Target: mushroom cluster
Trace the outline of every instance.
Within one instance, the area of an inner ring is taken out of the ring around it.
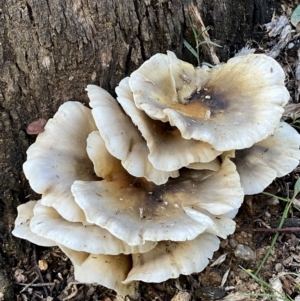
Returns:
[[[178,59],[173,52],[154,55],[129,77],[122,80],[116,90],[117,100],[100,87],[89,85],[87,89],[91,109],[77,102],[65,102],[27,151],[27,160],[24,164],[24,172],[33,190],[41,195],[41,200],[28,202],[19,206],[13,235],[43,246],[59,246],[74,264],[76,280],[88,283],[98,283],[115,290],[121,295],[134,294],[138,281],[151,282],[160,282],[186,274],[202,271],[219,246],[219,238],[225,238],[235,230],[234,217],[243,200],[244,195],[262,192],[275,178],[287,174],[297,166],[300,158],[300,137],[294,129],[280,120],[289,96],[284,84],[284,72],[278,63],[269,56],[252,54],[233,58],[225,64],[210,69],[206,67],[199,68]]]

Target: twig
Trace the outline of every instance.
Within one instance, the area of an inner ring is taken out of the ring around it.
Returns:
[[[238,228],[237,227],[236,232],[242,232],[240,231],[249,232],[300,232],[300,227],[288,227],[286,228]]]
[[[37,272],[39,276],[41,282],[44,283],[45,283],[42,275],[37,262],[36,250],[36,246],[34,244],[33,247],[33,252],[34,264]],[[49,296],[47,290],[45,286],[42,286],[45,294],[46,298]]]
[[[35,282],[39,277],[37,275],[35,278],[31,283],[27,284],[20,283],[20,285],[25,285],[25,287],[19,292],[22,293],[23,292]]]
[[[16,282],[14,283],[21,286],[25,286],[25,288],[21,291],[23,291],[28,287],[39,287],[52,286],[56,284],[55,282],[43,283],[28,283],[30,284]],[[38,277],[37,277],[33,282],[37,280]]]
[[[157,300],[162,301],[163,301],[159,295],[156,291],[152,286],[152,285],[148,283],[148,286],[152,292],[153,292],[156,297]]]
[[[216,65],[220,64],[219,58],[217,57],[213,44],[210,39],[210,37],[207,31],[207,27],[205,25],[202,19],[196,6],[192,3],[189,7],[189,11],[192,21],[192,22],[196,24],[196,28],[200,30],[203,39],[206,43],[202,45],[205,52],[210,58],[212,62]],[[199,62],[199,57],[198,59],[198,64]],[[198,51],[198,46],[197,49]]]
[[[66,301],[71,299],[76,296],[76,295],[78,291],[76,284],[74,284],[73,283],[72,290],[71,294],[64,298],[63,297],[63,301]],[[64,291],[66,291],[65,289]]]

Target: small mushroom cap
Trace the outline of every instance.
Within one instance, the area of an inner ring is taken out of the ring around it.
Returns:
[[[72,262],[74,266],[81,266],[84,261],[90,256],[90,253],[85,252],[81,251],[77,251],[70,249],[65,246],[61,245],[58,245],[58,246],[67,256]]]
[[[143,111],[153,119],[159,120],[163,122],[168,122],[169,120],[168,116],[164,113],[164,109],[168,107],[170,102],[175,109],[181,107],[178,100],[175,84],[172,76],[168,58],[166,55],[158,53],[145,62],[143,64],[139,69],[133,72],[130,76],[129,84],[131,89],[136,106]]]
[[[115,290],[119,294],[124,296],[128,295],[132,295],[135,293],[137,286],[137,282],[132,282],[129,284],[123,284],[122,282],[126,277],[132,266],[132,260],[131,256],[121,254],[116,256],[108,255],[92,254],[81,252],[77,252],[69,249],[63,246],[60,246],[62,250],[71,260],[74,266],[75,279],[80,282],[87,283],[95,283],[100,284],[110,289]],[[80,265],[76,263],[82,261]]]
[[[137,254],[133,255],[133,266],[126,279],[123,283],[129,283],[132,281],[154,282],[155,283],[164,281],[171,278],[177,278],[181,274],[187,275],[200,272],[206,267],[209,261],[209,258],[212,258],[213,254],[219,247],[219,240],[214,234],[203,233],[193,240],[182,242],[163,241],[158,244],[156,248],[145,254]]]
[[[243,192],[235,166],[229,159],[225,159],[219,172],[210,171],[184,170],[178,179],[171,179],[164,185],[157,186],[142,179],[136,179],[131,177],[121,178],[111,181],[92,182],[76,181],[71,188],[77,204],[85,211],[88,222],[96,224],[106,229],[115,236],[131,245],[137,245],[142,244],[146,241],[159,241],[163,240],[182,241],[193,239],[203,232],[210,232],[222,236],[222,230],[216,222],[221,215],[240,207],[243,199]],[[216,217],[211,217],[203,212],[203,210]]]
[[[191,176],[196,183],[190,183],[191,187],[189,188],[192,195],[197,195],[196,202],[191,198],[185,202],[187,206],[191,206],[195,209],[200,208],[205,210],[214,215],[226,215],[227,213],[240,207],[244,196],[243,190],[240,184],[240,178],[236,170],[236,166],[231,162],[229,158],[224,158],[224,160],[219,171],[214,173],[210,176],[201,181],[201,179],[196,179],[201,175],[199,173],[205,174],[208,172],[204,170],[194,173],[192,170],[188,172],[187,171],[186,180]],[[185,181],[183,174],[182,176],[182,181]],[[201,196],[196,194],[201,192]],[[175,182],[176,179],[172,180]]]
[[[299,164],[300,156],[300,152],[299,148],[300,144],[300,136],[297,131],[285,122],[280,122],[273,134],[266,139],[257,143],[250,148],[236,151],[235,159],[233,159],[237,167],[237,170],[241,178],[241,183],[246,195],[255,194],[262,192],[276,177],[281,177],[292,171]]]
[[[134,125],[128,116],[124,114],[115,99],[107,92],[101,88],[93,85],[88,85],[87,89],[90,100],[90,104],[94,118],[102,138],[105,142],[108,151],[115,157],[121,160],[123,167],[132,175],[136,177],[143,177],[157,184],[162,184],[166,182],[170,176],[175,178],[179,175],[178,171],[171,171],[169,172],[156,169],[150,162],[148,158],[149,151],[146,142],[141,135],[138,129]]]
[[[175,87],[177,92],[177,99],[180,104],[186,104],[187,99],[186,98],[187,95],[190,95],[195,92],[195,90],[201,89],[207,82],[209,78],[209,71],[208,73],[209,68],[207,66],[194,68],[194,66],[188,63],[178,59],[174,53],[170,51],[167,51],[168,58],[171,76],[174,82]]]
[[[152,242],[145,242],[145,244],[137,246],[129,246],[126,242],[122,241],[115,237],[108,231],[95,225],[84,225],[78,222],[70,222],[62,218],[53,208],[44,206],[40,204],[37,204],[34,209],[34,217],[32,217],[30,224],[31,231],[39,236],[46,238],[46,239],[55,241],[58,245],[62,245],[75,251],[80,251],[97,254],[107,254],[112,255],[138,253],[143,253],[148,251],[155,247],[156,243]]]
[[[24,172],[34,191],[43,195],[41,203],[46,206],[51,206],[55,208],[61,216],[70,221],[77,221],[86,222],[84,213],[74,201],[70,188],[75,180],[95,180],[93,166],[86,152],[86,140],[90,132],[97,130],[90,110],[80,103],[76,102],[65,102],[59,109],[52,119],[48,121],[45,127],[45,131],[38,135],[35,143],[31,145],[27,151],[27,160],[23,166]]]
[[[171,72],[180,72],[179,78],[184,78],[187,83],[195,80],[184,76],[191,73],[180,68],[170,68],[170,62],[174,63],[174,54],[167,55],[159,54],[153,56],[137,70],[131,74],[129,83],[133,94],[134,100],[138,108],[143,110],[152,118],[167,122],[179,129],[183,138],[199,140],[209,143],[217,150],[222,151],[251,147],[255,143],[267,138],[274,130],[280,119],[283,112],[283,107],[289,99],[289,94],[284,85],[284,73],[281,67],[274,59],[262,54],[251,54],[230,59],[227,63],[209,71],[202,69],[204,80],[201,87],[195,85],[194,93],[179,96],[176,86],[178,75]],[[186,104],[181,103],[184,99]]]
[[[42,246],[49,247],[55,246],[57,245],[55,241],[48,239],[47,239],[32,232],[31,228],[30,227],[30,222],[34,215],[33,210],[37,203],[37,201],[30,201],[26,203],[18,206],[17,211],[18,209],[18,215],[15,221],[15,227],[13,231],[12,232],[13,235],[19,238],[25,239],[29,241],[34,244]]]
[[[216,158],[221,152],[217,151],[210,145],[204,142],[191,139],[191,140],[182,139],[179,129],[171,127],[169,123],[163,123],[163,122],[151,119],[145,112],[138,109],[135,105],[132,93],[129,86],[129,78],[127,77],[121,81],[119,85],[116,89],[117,99],[126,113],[131,117],[132,121],[138,128],[145,139],[150,152],[148,158],[155,168],[167,171],[172,171],[177,170],[190,164],[196,162],[209,162]]]
[[[234,210],[231,211],[227,213],[220,215],[215,215],[210,213],[206,210],[198,208],[196,209],[191,208],[193,207],[184,207],[185,212],[188,216],[194,220],[200,222],[198,223],[203,223],[204,220],[209,225],[210,225],[206,230],[205,232],[209,233],[214,234],[222,238],[226,238],[229,235],[234,233],[235,229],[235,223],[232,219],[231,214]]]
[[[187,166],[187,168],[191,169],[202,170],[206,170],[219,171],[221,167],[221,164],[217,157],[216,159],[213,160],[209,162],[205,163],[198,162],[192,163]]]
[[[88,136],[87,143],[87,152],[90,158],[93,163],[95,172],[97,176],[107,180],[110,180],[117,175],[126,173],[126,171],[123,167],[120,160],[114,157],[107,151],[105,143],[100,134],[99,131],[94,131]]]

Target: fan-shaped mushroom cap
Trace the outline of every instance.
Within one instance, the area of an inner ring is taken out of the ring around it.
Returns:
[[[149,160],[155,168],[167,171],[177,170],[191,163],[198,162],[209,162],[216,158],[221,152],[217,151],[209,144],[201,141],[191,139],[187,140],[183,139],[178,129],[171,127],[169,123],[163,123],[163,122],[151,119],[144,111],[138,109],[135,105],[132,93],[129,86],[129,78],[124,78],[116,89],[117,99],[126,113],[131,117],[132,121],[138,128],[145,139],[150,152],[148,156]]]
[[[150,251],[157,244],[153,242],[145,242],[145,244],[137,246],[129,246],[126,242],[122,241],[115,237],[108,231],[95,225],[89,225],[85,226],[78,222],[70,222],[64,219],[52,208],[37,204],[34,209],[34,217],[32,217],[30,224],[31,231],[39,236],[55,241],[59,245],[63,245],[66,247],[76,251],[80,251],[97,254],[107,254],[112,255],[138,253],[142,253]]]
[[[33,211],[35,206],[37,203],[37,201],[30,201],[26,203],[19,205],[17,209],[18,211],[18,215],[15,221],[15,227],[13,231],[12,232],[13,235],[19,238],[25,239],[31,242],[32,243],[42,246],[48,247],[55,246],[57,245],[55,241],[37,235],[37,234],[33,233],[30,227],[30,222],[32,218],[34,215]]]
[[[189,241],[181,242],[164,241],[159,243],[154,249],[147,253],[143,254],[137,254],[133,255],[133,266],[126,279],[123,283],[129,283],[132,281],[154,282],[155,283],[164,281],[171,278],[176,278],[181,274],[188,275],[197,272],[201,272],[207,265],[214,252],[219,248],[219,240],[214,234],[203,233],[193,240]]]
[[[88,85],[87,89],[90,100],[90,104],[95,121],[108,150],[112,155],[122,161],[122,165],[130,174],[136,177],[143,177],[157,184],[162,184],[166,182],[170,176],[175,178],[179,175],[178,171],[171,171],[169,172],[156,169],[150,162],[148,158],[149,151],[145,141],[138,130],[134,125],[128,116],[124,114],[115,99],[107,92],[101,88],[93,85]]]
[[[209,71],[202,70],[204,80],[198,85],[194,84],[194,91],[185,95],[179,94],[177,89],[182,87],[183,82],[191,83],[195,82],[187,65],[179,62],[180,68],[171,68],[175,63],[174,55],[168,51],[168,55],[158,54],[153,56],[137,70],[131,74],[129,84],[133,94],[134,100],[138,108],[143,110],[152,118],[167,122],[179,129],[183,138],[200,140],[209,143],[216,149],[220,151],[250,147],[255,143],[264,139],[273,132],[283,112],[283,107],[289,99],[289,94],[284,85],[284,73],[281,67],[274,59],[262,54],[251,54],[230,59],[227,63]],[[180,86],[175,85],[180,82]],[[181,82],[177,79],[182,78]]]
[[[122,282],[126,277],[132,266],[132,261],[131,256],[121,254],[116,256],[108,255],[91,254],[87,253],[74,251],[62,246],[60,246],[62,250],[71,260],[74,266],[75,279],[80,282],[87,283],[97,283],[114,290],[119,294],[124,296],[134,294],[137,286],[137,282],[132,282],[129,284],[123,284]]]
[[[30,183],[31,187],[38,193],[43,195],[41,203],[46,206],[51,206],[55,208],[61,216],[70,221],[77,221],[86,222],[84,213],[82,211],[74,201],[70,188],[75,180],[95,180],[93,166],[86,152],[86,140],[90,132],[97,130],[90,110],[80,103],[76,102],[65,102],[59,109],[52,119],[48,121],[45,127],[45,131],[39,134],[34,144],[30,146],[27,152],[27,160],[23,166],[25,174]]]
[[[222,236],[222,232],[216,222],[219,216],[239,207],[243,199],[243,192],[235,166],[229,159],[225,159],[219,172],[191,170],[183,171],[180,177],[176,179],[170,179],[165,185],[157,186],[143,180],[130,177],[119,178],[112,181],[89,182],[77,181],[72,185],[72,191],[77,203],[84,211],[88,221],[106,229],[115,236],[125,241],[130,245],[138,245],[148,241],[159,241],[163,240],[182,241],[193,239],[203,232],[210,232]],[[201,212],[204,210],[218,217],[212,218]]]
[[[273,134],[266,139],[257,143],[250,148],[236,151],[235,159],[233,159],[237,167],[237,170],[241,178],[241,183],[246,195],[253,194],[262,192],[276,177],[281,177],[292,171],[299,164],[300,156],[300,152],[299,148],[300,144],[300,136],[296,130],[284,122],[280,122]]]

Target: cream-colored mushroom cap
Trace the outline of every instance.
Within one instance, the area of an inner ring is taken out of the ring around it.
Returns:
[[[179,175],[178,170],[170,172],[156,169],[150,162],[148,158],[149,151],[146,142],[140,133],[138,129],[132,122],[130,118],[123,113],[116,100],[107,92],[101,88],[94,85],[88,85],[87,88],[93,115],[101,136],[103,139],[107,148],[111,155],[121,160],[123,167],[132,175],[136,177],[143,177],[157,184],[162,184],[166,182],[170,176],[175,178]]]
[[[117,255],[123,253],[123,254],[142,253],[147,252],[155,247],[156,243],[152,242],[145,242],[145,244],[136,246],[130,246],[125,242],[118,239],[105,229],[95,225],[84,225],[78,222],[70,222],[64,219],[58,214],[56,210],[50,207],[46,207],[40,204],[37,204],[34,209],[34,215],[31,219],[30,226],[31,231],[37,235],[56,242],[56,244],[61,245],[76,251],[80,251],[97,254],[102,254]]]
[[[30,146],[27,152],[27,160],[23,166],[24,172],[32,188],[38,193],[42,194],[41,203],[46,206],[51,206],[55,208],[61,216],[70,221],[75,221],[86,222],[84,213],[74,201],[70,188],[75,180],[94,180],[97,178],[94,174],[93,166],[87,154],[86,149],[87,144],[86,140],[90,132],[97,130],[90,110],[80,103],[76,102],[65,102],[59,109],[52,119],[48,121],[45,127],[45,131],[39,134],[34,144]]]
[[[121,161],[111,155],[106,148],[105,143],[100,134],[99,131],[94,131],[88,136],[87,143],[87,152],[94,166],[94,170],[97,176],[106,180],[110,180],[115,177],[121,174],[127,173],[123,166],[122,167]]]
[[[31,242],[32,243],[42,246],[48,247],[55,246],[57,245],[55,241],[46,238],[33,233],[30,227],[30,222],[34,215],[33,210],[37,203],[37,201],[30,201],[26,203],[19,205],[17,209],[18,211],[18,215],[15,221],[15,227],[13,231],[12,232],[13,235],[19,238],[25,239]]]
[[[234,222],[223,217],[221,215],[240,207],[243,199],[243,191],[240,185],[240,180],[234,164],[227,158],[222,164],[221,168],[218,172],[186,169],[179,178],[169,180],[166,184],[158,186],[139,178],[134,178],[130,176],[108,181],[91,182],[77,181],[72,185],[72,191],[76,201],[85,213],[88,221],[106,229],[115,236],[131,245],[137,245],[142,244],[146,241],[157,241],[166,240],[179,241],[192,240],[202,233],[207,232],[224,237],[234,229]],[[230,228],[224,235],[226,227]]]
[[[276,177],[281,177],[292,171],[299,164],[300,156],[300,136],[297,131],[285,122],[280,122],[273,134],[266,139],[254,145],[250,148],[236,151],[234,161],[237,167],[237,170],[241,178],[241,183],[246,195],[261,193]]]
[[[123,283],[129,283],[132,281],[154,282],[155,283],[164,281],[171,278],[177,278],[180,274],[189,275],[193,273],[201,272],[207,265],[214,252],[219,248],[219,240],[214,234],[204,233],[192,240],[183,242],[174,242],[170,241],[166,242],[160,242],[154,249],[147,253],[143,254],[137,254],[133,255],[133,266],[126,279]]]
[[[119,85],[116,89],[117,99],[124,110],[138,128],[145,139],[150,152],[148,156],[149,160],[155,168],[167,171],[174,171],[195,162],[209,162],[216,158],[221,152],[215,150],[212,146],[207,143],[193,139],[187,140],[182,138],[178,129],[173,127],[168,123],[163,123],[163,122],[151,119],[145,112],[137,108],[133,100],[133,96],[129,86],[129,78],[127,77],[121,81]]]
[[[192,163],[187,166],[187,168],[191,169],[202,170],[206,170],[219,171],[221,167],[221,164],[218,158],[215,159],[209,162],[204,163],[198,162]]]
[[[85,283],[97,283],[114,290],[119,294],[124,296],[128,295],[132,295],[135,293],[137,286],[137,282],[132,282],[128,284],[123,284],[122,282],[126,277],[132,266],[132,260],[130,255],[125,255],[121,254],[116,256],[109,255],[93,254],[71,250],[63,246],[59,246],[62,250],[71,260],[74,266],[74,276],[77,281]]]
[[[209,143],[216,149],[220,151],[235,149],[244,149],[266,138],[273,132],[280,119],[283,112],[283,107],[289,99],[289,94],[284,85],[284,73],[281,67],[274,59],[262,54],[251,54],[230,59],[226,64],[213,68],[209,71],[203,70],[198,74],[205,79],[194,84],[194,91],[183,96],[181,90],[191,91],[183,88],[184,82],[188,84],[195,83],[195,79],[187,66],[179,61],[177,68],[173,68],[175,59],[173,54],[168,51],[168,55],[156,54],[147,61],[137,70],[131,74],[129,83],[136,105],[152,118],[167,122],[179,129],[183,138],[199,140]]]

